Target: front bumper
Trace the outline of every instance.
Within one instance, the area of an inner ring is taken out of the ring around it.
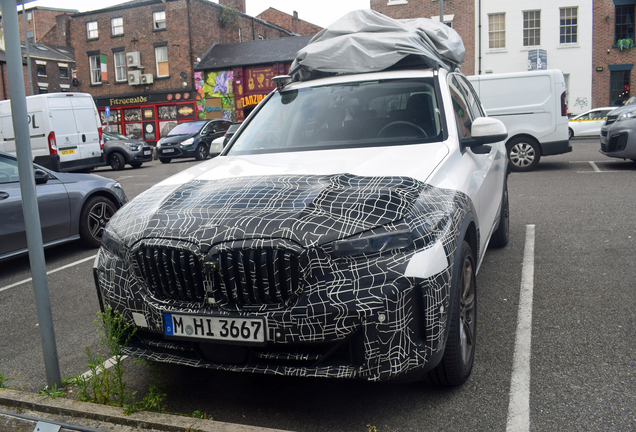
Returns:
[[[179,145],[170,145],[168,146],[162,146],[157,148],[157,154],[159,157],[172,158],[180,158],[195,157],[196,153],[196,145],[186,147],[182,147]]]
[[[134,151],[130,151],[130,159],[127,163],[151,162],[153,157],[152,154],[152,148],[149,146],[144,146],[139,149],[141,150]]]
[[[136,257],[140,247],[127,252],[125,260],[103,248],[99,251],[94,272],[100,304],[120,312],[126,321],[137,329],[136,336],[125,351],[132,356],[158,361],[208,368],[280,375],[348,378],[382,380],[411,375],[419,377],[435,365],[444,349],[447,325],[452,261],[445,270],[427,279],[402,276],[414,252],[388,253],[358,261],[349,258],[333,260],[318,249],[302,251],[299,257],[302,283],[298,291],[285,302],[277,306],[239,307],[208,300],[215,296],[208,280],[203,301],[184,301],[162,298],[151,290]],[[263,318],[266,324],[266,342],[254,345],[193,339],[179,340],[163,336],[163,312],[241,318]],[[196,253],[196,248],[157,240],[171,247],[185,247]]]
[[[601,130],[600,144],[601,144],[599,152],[609,157],[629,159],[636,159],[636,130],[636,119],[633,120],[629,119],[603,126]]]

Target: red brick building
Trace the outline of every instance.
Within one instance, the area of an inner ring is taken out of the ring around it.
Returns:
[[[178,122],[196,118],[198,101],[193,66],[213,44],[238,42],[291,36],[293,33],[267,22],[244,14],[244,1],[220,0],[220,4],[205,0],[140,0],[102,9],[72,15],[69,24],[72,44],[75,53],[76,67],[74,74],[75,91],[90,93],[94,98],[108,130],[117,131],[153,143]],[[62,38],[63,31],[52,29],[51,34]],[[110,109],[110,118],[105,115],[105,107]]]
[[[475,71],[475,0],[444,0],[443,4],[444,8],[443,21],[456,30],[461,37],[465,46],[466,54],[464,63],[461,69],[465,75],[473,75]],[[440,10],[439,1],[423,0],[370,0],[370,8],[392,18],[398,19],[421,18],[432,18],[439,21]]]
[[[299,19],[298,14],[295,10],[292,16],[286,13],[271,7],[256,16],[278,26],[289,30],[297,34],[305,36],[306,35],[314,35],[323,29],[322,27],[315,25],[303,20]]]
[[[26,17],[26,26],[27,36],[31,42],[44,42],[42,39],[57,23],[58,16],[69,16],[78,12],[76,9],[66,9],[46,7],[37,6],[31,7],[25,7]],[[18,20],[20,36],[21,41],[25,41],[24,26],[24,22],[23,13],[19,5]]]
[[[636,62],[636,48],[628,48],[620,49],[619,40],[629,40],[634,41],[635,29],[635,6],[636,0],[593,0],[593,32],[594,38],[592,60],[592,65],[594,69],[592,83],[592,107],[619,105],[631,96],[636,96],[631,90],[632,83],[636,82],[636,70],[633,66]]]

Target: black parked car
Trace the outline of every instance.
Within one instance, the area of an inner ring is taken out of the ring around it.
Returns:
[[[123,170],[126,164],[130,165],[134,168],[140,167],[143,162],[148,162],[152,161],[152,148],[143,141],[132,140],[121,134],[110,132],[103,132],[104,148],[106,160],[113,170]]]
[[[207,158],[210,152],[210,145],[213,140],[223,135],[228,128],[232,123],[229,121],[221,119],[216,119],[212,120],[205,120],[185,122],[180,124],[169,132],[168,135],[160,139],[157,145],[157,151],[159,159],[162,163],[168,163],[175,158],[184,158],[193,157],[197,160],[203,160]]]

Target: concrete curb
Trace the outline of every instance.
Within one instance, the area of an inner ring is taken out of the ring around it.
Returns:
[[[6,389],[0,389],[0,411],[5,407],[21,410],[27,410],[45,420],[47,415],[58,416],[67,420],[63,423],[72,423],[71,419],[76,420],[88,420],[111,424],[116,429],[118,425],[141,429],[151,429],[163,431],[171,431],[232,432],[285,432],[280,430],[235,424],[168,414],[147,412],[144,411],[126,415],[121,408],[76,401],[64,398],[53,399],[46,396]]]

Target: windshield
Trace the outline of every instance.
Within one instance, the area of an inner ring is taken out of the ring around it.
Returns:
[[[167,136],[182,135],[193,134],[198,133],[201,129],[207,122],[205,121],[196,121],[192,122],[188,122],[182,123],[177,126],[170,131]]]
[[[333,85],[285,91],[273,94],[263,105],[234,143],[228,154],[240,154],[316,150],[350,147],[396,145],[440,141],[441,135],[440,112],[432,78],[371,81]]]

